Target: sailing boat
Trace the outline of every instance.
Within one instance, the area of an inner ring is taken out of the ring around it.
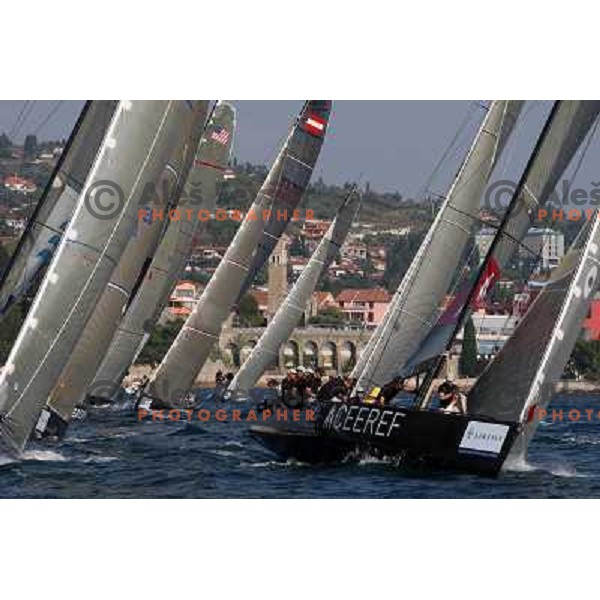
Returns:
[[[58,382],[61,372],[86,325],[136,227],[138,204],[148,181],[157,182],[177,140],[177,113],[174,101],[120,101],[115,111],[83,188],[76,209],[26,318],[0,377],[0,445],[11,454],[19,454],[23,449],[50,393]]]
[[[513,130],[523,105],[523,101],[493,101],[490,106],[463,164],[457,175],[447,196],[391,302],[384,318],[373,334],[353,370],[352,377],[358,378],[357,389],[369,389],[374,386],[381,386],[396,374],[399,364],[403,365],[418,348],[435,323],[439,307],[450,287],[453,275],[479,222],[479,208],[485,187]]]
[[[317,247],[296,283],[274,316],[252,352],[241,367],[228,388],[228,392],[250,390],[271,363],[277,359],[280,347],[290,336],[305,312],[307,304],[320,278],[336,256],[345,239],[356,216],[360,203],[360,195],[354,186],[347,196],[327,232]]]
[[[144,278],[128,308],[106,355],[88,390],[88,400],[95,404],[115,400],[120,390],[119,385],[143,348],[156,324],[178,278],[183,272],[191,251],[193,238],[197,235],[202,223],[199,219],[181,219],[170,222]],[[235,108],[226,102],[218,102],[214,109],[198,147],[194,162],[184,188],[180,205],[187,207],[202,208],[211,211],[215,208],[218,191],[218,185],[229,162],[235,130]],[[199,191],[202,197],[194,197]]]
[[[510,354],[510,347],[504,352],[511,369],[490,367],[480,387],[474,389],[472,410],[470,395],[466,414],[448,414],[435,410],[427,410],[434,379],[442,363],[439,358],[420,390],[417,400],[411,408],[377,407],[360,402],[354,405],[326,402],[310,410],[313,418],[295,426],[277,423],[251,427],[251,433],[277,453],[309,462],[339,460],[354,452],[372,452],[404,459],[409,462],[493,474],[498,472],[511,452],[522,452],[533,431],[528,411],[533,406],[547,403],[551,394],[547,385],[560,376],[576,339],[590,295],[596,286],[596,272],[591,262],[597,250],[599,230],[597,221],[586,238],[574,246],[549,287],[530,308],[531,316],[518,328],[513,346],[525,350],[527,336],[537,336],[534,326],[526,323],[556,322],[551,309],[559,303],[558,320],[549,335],[542,331],[543,359],[532,366],[524,361],[521,353]],[[449,344],[464,323],[472,301],[480,288],[481,279],[487,276],[490,264],[500,257],[506,258],[508,242],[513,249],[520,243],[519,233],[523,218],[529,223],[533,209],[543,204],[590,128],[600,109],[598,102],[563,103],[555,104],[492,245],[456,322]],[[496,390],[504,385],[505,396],[512,399],[511,411],[494,411]],[[529,381],[532,387],[515,391],[524,392],[514,399],[515,390],[506,385],[508,380]],[[568,335],[562,327],[568,323],[570,328]],[[543,372],[548,363],[553,368]],[[546,384],[543,394],[539,387]],[[524,206],[530,210],[519,211]]]
[[[429,331],[426,339],[404,365],[398,365],[398,371],[405,375],[424,371],[434,363],[438,362],[438,367],[430,370],[432,374],[440,368],[441,364],[438,359],[450,349],[454,339],[468,318],[471,303],[483,292],[490,291],[492,282],[507,265],[521,246],[526,252],[532,252],[522,243],[528,231],[535,223],[539,209],[544,207],[600,113],[600,101],[556,101],[552,109],[499,228],[500,235],[496,235],[488,251],[488,255],[482,263],[478,276],[471,281],[470,288],[462,291],[463,304],[451,306],[448,311],[442,313],[436,325]]]
[[[145,217],[138,219],[136,231],[128,244],[71,355],[60,376],[59,382],[52,392],[36,428],[36,434],[62,438],[76,406],[83,405],[86,392],[111,342],[136,283],[143,275],[157,247],[164,228],[164,222],[158,218],[153,218],[153,214],[167,211],[177,206],[183,185],[193,161],[195,150],[204,129],[208,108],[208,101],[176,101],[172,118],[174,126],[164,131],[177,141],[154,191],[140,201],[139,209]],[[158,143],[166,143],[160,137]]]
[[[256,267],[261,267],[268,258],[267,249],[271,247],[272,237],[277,234],[280,224],[271,231],[266,229],[274,214],[276,222],[284,211],[291,211],[298,205],[308,185],[325,137],[332,102],[312,100],[305,104],[258,194],[201,297],[139,399],[138,405],[155,408],[170,407],[185,401],[197,375],[207,359],[214,344],[218,340],[223,323],[229,315],[244,288],[249,273]]]
[[[468,471],[488,475],[496,475],[506,462],[521,461],[553,392],[553,383],[560,378],[575,343],[593,295],[599,289],[600,243],[600,221],[597,216],[585,228],[517,328],[514,334],[476,384],[468,398],[469,413],[465,415],[393,406],[383,408],[365,404],[323,403],[305,411],[305,421],[283,426],[279,423],[252,426],[251,433],[278,454],[311,463],[339,461],[353,454],[371,453],[396,457],[408,463]]]
[[[11,307],[30,290],[48,265],[56,248],[73,213],[86,178],[98,151],[117,105],[117,101],[88,101],[84,106],[66,145],[36,207],[0,280],[0,319],[7,314]]]

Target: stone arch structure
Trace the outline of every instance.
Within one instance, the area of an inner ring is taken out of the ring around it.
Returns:
[[[340,357],[341,367],[344,372],[348,372],[352,370],[352,369],[356,363],[357,355],[356,345],[350,340],[345,340],[342,345],[340,352]]]
[[[311,340],[306,340],[303,345],[303,352],[302,363],[304,367],[309,368],[314,368],[318,366],[319,360],[318,347],[317,343]]]
[[[298,342],[294,340],[290,340],[284,344],[282,350],[282,360],[284,369],[289,369],[294,368],[300,365],[300,361],[299,348]]]
[[[244,342],[240,351],[240,359],[242,364],[250,355],[257,343],[256,340],[249,340]]]
[[[322,367],[326,370],[337,370],[338,366],[337,346],[334,342],[330,341],[325,341],[321,346],[319,352],[319,362]]]
[[[238,345],[233,342],[229,342],[225,347],[223,351],[223,360],[226,365],[230,365],[236,368],[239,368],[241,364],[240,359],[240,351]]]

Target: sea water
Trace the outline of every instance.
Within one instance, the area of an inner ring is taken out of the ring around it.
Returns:
[[[532,444],[527,462],[515,465],[495,479],[453,473],[409,472],[393,462],[366,457],[357,463],[317,467],[279,459],[248,436],[248,421],[191,420],[167,421],[139,420],[127,407],[92,410],[86,419],[73,422],[62,443],[31,443],[21,459],[0,461],[0,497],[121,498],[227,498],[231,497],[314,498],[438,498],[565,498],[600,497],[600,396],[565,395],[556,398],[546,420],[540,426]],[[206,404],[214,416],[216,405]],[[223,405],[229,411],[240,406]]]

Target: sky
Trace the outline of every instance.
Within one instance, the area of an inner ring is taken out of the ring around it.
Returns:
[[[328,135],[315,172],[315,178],[321,175],[326,183],[340,183],[359,180],[378,191],[397,191],[405,197],[419,199],[437,164],[458,131],[462,133],[428,189],[440,193],[445,193],[484,115],[481,101],[335,101]],[[232,101],[237,110],[237,128],[234,145],[234,154],[239,161],[270,164],[286,134],[290,123],[302,106],[303,101]],[[74,101],[36,101],[26,119],[13,136],[19,142],[29,133],[36,133],[41,140],[68,137],[82,104]],[[518,178],[551,106],[550,101],[536,102],[530,101],[496,172],[496,178]],[[595,135],[577,179],[583,186],[600,179],[600,136]],[[0,132],[10,132],[14,127],[20,111],[25,104],[21,101],[0,101]]]

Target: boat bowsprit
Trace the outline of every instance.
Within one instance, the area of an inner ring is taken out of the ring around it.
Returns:
[[[320,402],[297,410],[272,409],[264,422],[249,427],[251,435],[282,458],[313,464],[337,462],[366,455],[398,459],[401,464],[464,471],[494,476],[499,472],[521,430],[521,424],[517,422],[501,421],[476,416],[446,413],[439,410],[423,410],[394,406],[377,406],[362,403],[354,404],[330,402]]]

